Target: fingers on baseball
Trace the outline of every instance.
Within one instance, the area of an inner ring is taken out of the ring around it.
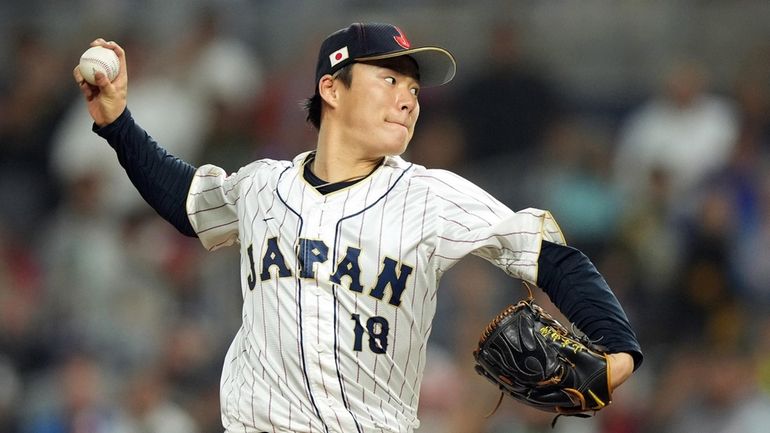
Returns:
[[[78,84],[83,84],[84,80],[80,71],[79,65],[76,65],[73,70],[73,76],[75,80]]]
[[[127,64],[125,54],[125,52],[121,46],[113,40],[107,41],[103,38],[97,38],[90,43],[90,47],[101,46],[105,48],[110,49],[117,55],[119,62],[119,68],[117,76],[115,76],[112,82],[105,76],[97,71],[94,75],[95,85],[91,87],[92,92],[105,91],[109,93],[114,91],[107,88],[114,84],[115,89],[124,89],[125,91],[127,80]]]
[[[120,59],[124,58],[125,52],[123,49],[118,43],[113,40],[107,41],[102,38],[97,38],[90,43],[90,47],[99,46],[113,50]]]
[[[94,79],[97,86],[101,89],[102,89],[110,85],[111,83],[110,81],[104,73],[97,71],[94,75]]]
[[[85,81],[80,71],[79,66],[76,66],[73,71],[73,76],[81,91],[89,101],[93,98],[94,93],[91,85]]]
[[[107,41],[102,38],[98,38],[90,43],[90,46],[102,46],[106,48],[110,49],[114,51],[118,57],[120,64],[120,69],[118,75],[118,77],[127,75],[127,64],[124,50],[118,43],[113,40]]]
[[[111,47],[118,57],[120,64],[120,69],[118,75],[119,77],[123,76],[124,78],[127,74],[127,63],[124,49],[119,45],[111,40],[112,45]]]

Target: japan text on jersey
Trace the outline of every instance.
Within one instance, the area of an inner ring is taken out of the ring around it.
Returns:
[[[263,160],[252,163],[230,177],[213,165],[198,168],[186,203],[191,222],[205,247],[211,249],[238,243],[241,250],[241,275],[243,300],[243,322],[227,354],[221,384],[222,417],[226,429],[236,431],[345,432],[409,432],[418,427],[417,410],[420,383],[425,366],[426,345],[435,311],[438,282],[443,273],[470,252],[486,258],[513,276],[530,281],[536,280],[537,258],[542,238],[564,243],[559,230],[548,212],[532,209],[515,213],[465,179],[443,170],[429,170],[390,156],[371,176],[343,190],[322,195],[302,178],[302,163],[308,154],[301,154],[291,162]]]

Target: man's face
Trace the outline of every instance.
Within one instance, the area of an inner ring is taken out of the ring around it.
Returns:
[[[411,58],[402,56],[394,58],[364,63],[353,64],[351,87],[341,89],[341,96],[338,108],[341,121],[340,127],[345,131],[345,136],[367,157],[379,157],[387,155],[398,155],[404,152],[413,135],[414,129],[420,110],[418,100],[419,84],[416,64]]]

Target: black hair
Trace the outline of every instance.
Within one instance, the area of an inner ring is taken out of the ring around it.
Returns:
[[[307,111],[307,116],[306,120],[314,126],[317,130],[320,129],[321,120],[322,100],[316,88],[315,94],[302,102],[303,109]],[[352,85],[352,62],[339,70],[334,74],[335,78],[340,80],[347,89]]]

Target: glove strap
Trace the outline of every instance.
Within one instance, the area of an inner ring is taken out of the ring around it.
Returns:
[[[504,393],[502,392],[501,392],[497,403],[493,409],[486,415],[485,414],[485,418],[489,418],[490,417],[497,411],[500,406],[502,402],[504,397]]]
[[[534,299],[533,293],[531,288],[527,282],[523,280],[522,281],[523,285],[525,286],[528,292],[528,299],[530,300]]]

